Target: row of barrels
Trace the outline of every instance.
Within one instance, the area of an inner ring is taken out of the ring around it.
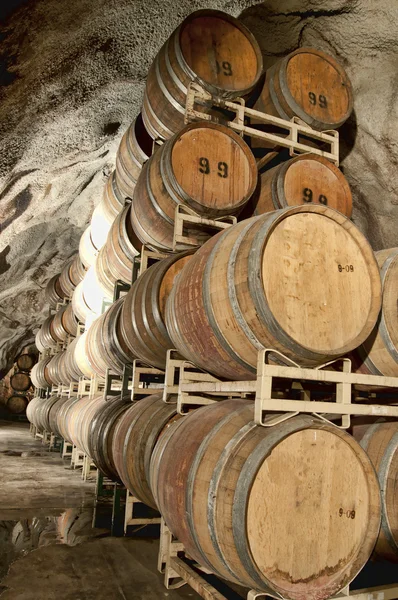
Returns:
[[[398,249],[376,252],[376,259],[367,241],[352,222],[339,213],[325,207],[307,206],[286,209],[244,221],[213,237],[198,250],[174,254],[150,266],[134,283],[127,294],[111,305],[106,312],[96,319],[88,330],[61,353],[36,365],[33,377],[37,386],[36,373],[50,385],[59,379],[65,383],[94,375],[105,377],[107,368],[117,375],[136,358],[158,368],[165,368],[167,349],[176,348],[184,358],[219,377],[241,380],[255,378],[258,350],[263,347],[274,349],[302,365],[314,366],[357,350],[353,360],[358,370],[398,376],[398,362],[395,357],[398,347],[398,336],[395,315],[397,297]],[[307,251],[310,246],[312,259],[308,262]],[[363,367],[357,363],[364,353]],[[380,282],[379,265],[382,273],[383,288]]]
[[[126,398],[83,397],[79,399],[53,396],[47,399],[35,398],[28,407],[28,418],[40,429],[46,429],[74,444],[91,457],[104,475],[122,483],[139,500],[161,512],[171,530],[192,558],[221,577],[247,587],[263,590],[268,586],[286,598],[328,598],[350,582],[375,550],[377,556],[398,561],[398,541],[394,490],[398,480],[398,424],[394,422],[376,422],[371,425],[354,427],[355,437],[313,416],[302,415],[268,429],[253,424],[253,403],[249,400],[223,400],[196,410],[183,417],[176,413],[176,404],[165,404],[158,393],[133,403]],[[290,546],[281,545],[280,540],[288,538]],[[294,567],[291,561],[291,548],[295,549]]]

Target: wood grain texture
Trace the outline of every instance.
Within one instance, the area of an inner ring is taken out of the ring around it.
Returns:
[[[28,400],[26,396],[20,395],[12,395],[6,400],[5,404],[8,411],[13,414],[23,414],[25,411],[28,404]]]
[[[380,269],[383,289],[382,294],[382,309],[376,326],[368,338],[358,350],[359,362],[357,369],[365,369],[372,374],[398,377],[398,248],[393,248],[375,253]]]
[[[215,218],[237,213],[247,202],[255,190],[258,175],[255,160],[247,144],[236,134],[226,127],[218,124],[200,122],[187,125],[176,135],[160,147],[144,166],[135,188],[131,211],[131,221],[136,234],[143,244],[157,250],[172,251],[175,211],[177,204],[184,204],[203,216]]]
[[[345,216],[319,204],[285,209],[243,221],[214,237],[202,246],[182,271],[169,297],[166,313],[166,324],[172,341],[181,354],[202,368],[219,376],[234,379],[254,379],[258,350],[265,347],[276,349],[302,365],[314,366],[353,349],[368,336],[374,326],[380,309],[381,287],[377,264],[370,246],[362,234]]]
[[[381,492],[382,524],[374,552],[378,558],[398,563],[398,422],[377,422],[372,425],[353,427],[353,435],[360,440],[361,445],[367,453],[376,471],[379,481]]]
[[[319,130],[335,129],[341,126],[351,114],[353,106],[352,88],[348,77],[341,65],[331,56],[313,48],[299,48],[273,65],[267,72],[263,90],[254,108],[263,112],[289,120],[295,115],[313,128]]]
[[[368,559],[378,534],[380,523],[380,497],[377,480],[369,458],[354,439],[345,432],[314,417],[303,415],[269,429],[256,426],[252,421],[254,404],[247,400],[226,400],[193,412],[174,425],[156,447],[152,459],[152,482],[160,510],[173,534],[182,542],[190,556],[222,577],[248,587],[266,591],[267,587],[292,600],[323,600],[336,593],[355,577]]]
[[[147,77],[142,113],[143,121],[147,130],[153,138],[167,139],[183,127],[187,87],[192,80],[196,80],[214,95],[231,98],[248,94],[254,88],[262,73],[263,63],[260,49],[254,37],[245,26],[236,19],[223,12],[210,10],[200,10],[189,15],[173,33],[161,49],[152,64]]]
[[[27,391],[31,385],[31,382],[29,374],[22,372],[16,372],[11,376],[10,381],[10,385],[13,390],[18,391]]]
[[[303,205],[310,203],[321,204],[337,210],[350,218],[352,211],[352,194],[348,183],[342,172],[328,160],[312,153],[295,157],[260,174],[258,188],[247,206],[251,208],[251,215],[245,209],[246,216],[255,216],[290,206]]]
[[[33,366],[37,361],[36,355],[32,354],[25,353],[18,356],[16,360],[16,364],[19,370],[22,371],[30,371]]]

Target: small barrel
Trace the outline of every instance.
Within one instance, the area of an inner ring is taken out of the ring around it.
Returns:
[[[23,414],[25,411],[28,404],[28,400],[26,396],[22,395],[11,395],[6,402],[6,409],[13,414]]]
[[[125,297],[122,297],[111,305],[107,311],[96,320],[88,330],[85,348],[88,360],[94,372],[100,377],[105,378],[107,369],[114,373],[121,375],[126,364],[131,364],[136,356],[126,343],[121,331],[121,312]]]
[[[152,154],[153,143],[152,139],[146,130],[140,113],[124,134],[120,143],[116,157],[116,167],[115,174],[116,183],[123,197],[132,199],[136,183],[141,172],[142,166],[149,158]]]
[[[393,248],[376,252],[376,258],[380,268],[383,289],[382,298],[382,310],[379,316],[376,326],[364,343],[356,350],[355,370],[375,375],[398,377],[398,321],[397,317],[398,295],[398,248]]]
[[[120,479],[131,493],[141,501],[153,508],[157,507],[149,486],[149,475],[151,455],[157,441],[170,422],[176,418],[176,404],[167,404],[162,401],[162,394],[154,394],[139,401],[129,408],[118,422],[114,435],[112,448],[113,460]]]
[[[262,173],[256,190],[241,216],[255,216],[291,206],[304,205],[310,203],[321,204],[337,210],[348,217],[351,217],[352,209],[352,194],[348,183],[342,172],[330,161],[314,154],[304,154],[296,157]]]
[[[315,204],[285,209],[243,221],[215,236],[201,247],[184,267],[174,285],[167,303],[166,324],[174,346],[187,359],[215,375],[235,380],[255,379],[258,351],[262,348],[273,348],[303,366],[315,366],[347,353],[367,338],[377,319],[381,302],[381,285],[378,267],[371,247],[359,229],[340,212]]]
[[[17,357],[16,362],[17,366],[20,371],[30,371],[35,363],[36,363],[36,357],[35,355],[26,353],[27,354],[22,354]]]
[[[147,269],[134,283],[124,299],[120,320],[122,335],[132,354],[143,361],[161,369],[165,368],[167,350],[173,347],[165,326],[165,314],[166,302],[176,278],[184,266],[190,259],[193,252],[187,251],[159,261]]]
[[[349,117],[353,108],[353,96],[351,83],[343,67],[331,56],[319,50],[307,47],[303,47],[296,50],[273,65],[266,73],[265,83],[261,94],[254,107],[256,110],[288,120],[297,116],[312,128],[321,131],[335,129],[341,126]]]
[[[31,380],[33,384],[36,388],[42,389],[46,389],[52,386],[51,381],[49,377],[48,369],[48,365],[52,357],[46,357],[34,365],[31,372]]]
[[[113,459],[112,448],[115,431],[124,414],[132,405],[130,395],[123,397],[118,397],[108,400],[105,406],[98,410],[92,420],[87,441],[88,443],[88,453],[102,474],[114,481],[120,481],[118,475]]]
[[[200,215],[211,218],[217,218],[238,213],[250,198],[256,187],[258,175],[255,159],[246,143],[234,132],[225,126],[212,123],[199,122],[185,126],[178,134],[161,146],[143,167],[135,189],[131,210],[131,221],[136,234],[143,244],[160,251],[172,251],[176,204],[184,204]]]
[[[91,226],[89,225],[84,232],[81,237],[79,245],[79,256],[82,263],[86,270],[94,263],[98,250],[94,244],[91,235]]]
[[[99,252],[95,262],[95,266],[98,282],[106,295],[113,297],[114,287],[117,281],[120,280],[126,283],[131,283],[133,264],[134,258],[139,255],[142,244],[137,238],[132,227],[130,214],[131,206],[127,205],[119,214],[114,221],[110,229],[106,243]]]
[[[172,34],[160,50],[151,67],[147,78],[142,113],[144,125],[153,139],[167,139],[183,128],[187,93],[187,88],[191,81],[196,81],[214,96],[228,98],[248,95],[253,89],[262,75],[263,63],[261,51],[257,42],[252,34],[240,21],[225,13],[213,10],[200,10],[189,15]]]
[[[353,435],[359,440],[362,447],[367,453],[375,468],[379,481],[381,493],[381,501],[382,515],[381,528],[374,552],[378,558],[398,563],[398,499],[397,495],[398,477],[398,422],[377,422],[365,428],[363,426],[353,427]]]
[[[150,467],[151,487],[161,513],[171,531],[183,545],[190,557],[222,578],[265,593],[270,588],[284,598],[294,600],[325,600],[334,595],[351,581],[366,563],[373,549],[380,526],[380,496],[377,479],[369,458],[352,436],[334,426],[310,415],[301,415],[270,428],[258,427],[253,421],[253,402],[248,400],[226,400],[196,410],[173,424],[155,446]],[[291,548],[300,549],[292,560]],[[288,538],[290,544],[280,544]]]
[[[16,391],[26,391],[30,388],[31,384],[31,380],[28,373],[23,372],[16,372],[11,376],[10,381],[11,388]]]
[[[60,272],[51,278],[48,282],[45,291],[45,297],[50,306],[54,308],[56,307],[57,303],[62,302],[65,297],[65,295],[61,287],[60,282]]]
[[[111,226],[114,220],[122,209],[124,204],[124,200],[115,180],[115,170],[109,177],[105,186],[102,198],[100,202],[96,207],[93,213],[91,221],[91,239],[95,247],[99,250],[105,243]]]
[[[71,303],[60,308],[54,316],[52,323],[52,329],[58,341],[62,342],[66,341],[68,335],[74,337],[76,336],[77,332],[77,320],[73,311]]]

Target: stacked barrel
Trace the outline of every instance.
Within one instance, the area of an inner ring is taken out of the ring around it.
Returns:
[[[31,396],[32,384],[30,376],[30,372],[36,361],[36,355],[26,352],[21,354],[16,358],[14,366],[11,372],[6,378],[5,387],[6,393],[4,397],[4,403],[8,411],[14,415],[23,415],[25,411]],[[9,385],[6,384],[9,378]]]
[[[228,126],[225,110],[202,107],[211,120],[184,124],[185,102],[191,81],[198,83],[220,101],[258,93],[257,107],[285,119],[295,116],[319,131],[340,126],[348,117],[352,107],[351,86],[343,69],[330,57],[312,49],[300,49],[274,65],[263,84],[261,54],[253,35],[234,18],[216,11],[200,11],[185,19],[159,52],[148,75],[142,111],[123,136],[116,158],[116,169],[107,182],[104,196],[80,242],[79,255],[48,285],[48,298],[51,303],[72,299],[46,320],[36,338],[40,351],[64,349],[39,361],[31,378],[42,389],[95,376],[104,380],[109,372],[118,375],[136,359],[165,370],[167,349],[176,348],[182,357],[215,376],[231,380],[255,379],[258,350],[271,347],[274,363],[293,361],[312,368],[358,349],[381,357],[381,343],[390,352],[384,332],[393,326],[394,252],[384,252],[376,259],[370,245],[350,219],[353,198],[346,180],[337,167],[314,152],[282,162],[258,175],[253,149]],[[255,426],[251,400],[221,400],[182,417],[157,394],[132,403],[128,397],[54,395],[32,400],[27,415],[39,430],[51,431],[89,455],[104,475],[122,483],[137,499],[160,511],[170,529],[196,561],[224,579],[259,590],[271,589],[285,598],[323,600],[345,587],[368,560],[379,534],[381,509],[386,519],[392,509],[380,500],[379,484],[370,458],[355,438],[314,416],[299,416],[269,429]],[[201,247],[176,253],[173,243],[175,213],[180,204],[202,217],[238,216],[238,223],[212,236],[195,224]],[[133,265],[143,246],[164,256],[132,282]],[[116,282],[132,283],[127,294],[113,302]],[[85,323],[85,331],[77,338],[78,322]],[[383,312],[379,317],[383,290]]]

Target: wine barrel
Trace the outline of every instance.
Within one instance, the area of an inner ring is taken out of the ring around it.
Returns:
[[[74,314],[72,305],[68,304],[60,308],[54,316],[51,326],[52,326],[52,331],[54,335],[58,341],[63,342],[67,340],[68,335],[74,337],[76,336],[77,332],[77,320],[75,314]]]
[[[263,65],[261,50],[253,35],[240,21],[223,12],[212,10],[200,10],[189,15],[172,34],[157,55],[148,73],[142,111],[142,116],[145,127],[153,139],[167,139],[183,128],[187,92],[187,88],[191,81],[196,81],[213,95],[218,97],[231,98],[248,95],[253,89],[262,75]]]
[[[79,296],[76,300],[76,305],[78,301],[79,303],[78,311],[84,313],[86,326],[87,329],[87,322],[100,315],[103,311],[103,303],[110,303],[113,299],[113,292],[107,291],[100,280],[100,276],[98,274],[101,268],[96,266],[99,256],[97,256],[95,263],[87,272],[83,282],[81,296],[82,300],[81,304]],[[88,307],[88,311],[84,310],[86,305]]]
[[[45,291],[45,298],[51,307],[55,308],[58,302],[62,302],[65,297],[65,295],[60,285],[60,272],[51,278],[48,282]]]
[[[151,455],[157,441],[170,422],[176,418],[176,404],[167,404],[162,401],[162,394],[158,393],[145,398],[136,403],[126,411],[118,422],[113,439],[112,452],[114,464],[121,480],[127,489],[142,502],[153,508],[157,507],[149,486],[149,472]]]
[[[352,194],[348,183],[342,172],[330,161],[314,154],[306,154],[298,156],[262,173],[259,178],[259,183],[256,190],[244,211],[244,217],[261,215],[278,209],[310,203],[321,204],[337,210],[350,218],[352,211]]]
[[[109,309],[94,322],[88,331],[85,348],[88,360],[94,372],[100,377],[105,378],[108,367],[112,373],[121,375],[124,370],[124,365],[132,363],[136,356],[130,348],[131,344],[127,345],[121,330],[121,312],[125,297],[122,297],[111,305]]]
[[[105,243],[112,223],[123,207],[124,203],[123,197],[117,185],[115,177],[115,170],[109,177],[105,186],[102,198],[100,202],[94,210],[91,221],[91,239],[95,247],[99,250]]]
[[[10,385],[13,390],[18,391],[26,391],[30,388],[31,384],[31,380],[28,373],[22,372],[16,372],[11,376],[10,381]]]
[[[165,325],[165,312],[166,302],[172,288],[175,279],[185,265],[190,259],[193,251],[187,251],[159,261],[147,269],[134,283],[125,297],[122,305],[120,322],[122,335],[132,354],[147,363],[161,369],[165,368],[167,350],[173,347]]]
[[[85,269],[80,259],[79,254],[76,254],[67,261],[61,272],[60,277],[60,285],[63,292],[66,298],[70,298],[74,290],[77,285],[84,277],[85,273]]]
[[[374,552],[376,557],[398,563],[398,497],[396,492],[398,484],[398,422],[377,422],[365,428],[353,426],[353,435],[359,440],[362,447],[367,453],[375,468],[379,481],[381,492],[381,505],[382,515],[381,528]]]
[[[57,400],[50,408],[48,412],[48,419],[49,431],[59,437],[57,426],[57,420],[59,412],[61,408],[70,398],[66,396],[59,396]]]
[[[370,335],[356,351],[355,369],[360,372],[379,375],[398,377],[398,321],[397,317],[398,295],[398,247],[374,253],[380,268],[383,292],[382,297],[382,309],[375,327]]]
[[[17,366],[20,371],[30,371],[35,363],[36,363],[36,357],[35,355],[26,353],[27,354],[22,354],[17,357],[16,362]]]
[[[31,423],[35,425],[34,419],[35,413],[35,409],[39,401],[42,401],[42,399],[38,397],[34,397],[28,404],[26,410],[26,415],[28,419]]]
[[[35,343],[39,351],[42,352],[48,348],[57,348],[57,341],[52,324],[55,315],[51,315],[46,318],[41,327],[37,333],[35,339]]]
[[[31,380],[33,384],[36,388],[42,389],[46,389],[51,387],[51,383],[48,372],[48,365],[52,357],[46,357],[34,365],[31,372]]]
[[[6,408],[13,414],[23,414],[26,409],[28,404],[28,400],[26,396],[22,395],[11,395],[6,401]]]
[[[144,166],[137,182],[131,207],[131,221],[136,234],[142,243],[156,250],[165,251],[173,251],[173,236],[176,204],[184,204],[203,216],[215,218],[238,213],[254,192],[258,177],[255,159],[248,146],[237,134],[227,127],[212,123],[199,122],[185,126],[180,132],[160,147]]]
[[[374,546],[380,525],[380,497],[377,479],[369,459],[357,442],[349,434],[313,416],[302,415],[270,428],[258,427],[253,421],[253,403],[249,400],[227,400],[196,410],[173,425],[159,441],[152,455],[150,470],[151,487],[161,512],[168,526],[194,560],[223,578],[260,591],[270,588],[285,598],[295,600],[323,600],[335,594],[352,580],[368,560]],[[281,540],[289,539],[289,545],[281,544]]]
[[[85,277],[76,287],[73,293],[71,302],[73,311],[77,321],[83,324],[85,323],[87,317],[91,311],[85,301],[84,296],[84,291],[85,281],[87,273]]]
[[[78,370],[82,373],[85,378],[90,379],[95,373],[93,366],[90,361],[87,350],[87,342],[88,330],[81,335],[80,335],[74,348],[74,362]]]
[[[137,238],[132,228],[130,214],[131,206],[127,205],[115,219],[110,229],[106,243],[99,252],[95,264],[96,273],[99,284],[107,296],[113,297],[114,287],[117,281],[120,280],[126,283],[131,283],[133,264],[134,258],[139,255],[142,244]]]
[[[70,443],[72,443],[71,439],[69,439],[68,424],[68,415],[70,411],[77,402],[81,399],[76,397],[70,397],[66,402],[62,404],[58,411],[56,419],[56,431],[53,432],[59,437],[65,440]]]
[[[312,128],[321,131],[339,128],[349,117],[353,108],[353,96],[351,83],[343,67],[331,56],[319,50],[307,47],[303,47],[296,50],[276,63],[267,71],[264,86],[259,98],[254,106],[256,110],[288,120],[297,116]]]
[[[97,411],[91,422],[89,434],[87,439],[89,454],[97,467],[105,477],[107,477],[114,481],[120,481],[117,472],[113,459],[112,448],[115,431],[124,414],[132,405],[129,394],[123,398],[119,396],[108,401],[105,407]]]
[[[216,235],[202,246],[184,267],[174,285],[167,303],[166,324],[174,346],[185,357],[207,371],[234,380],[255,379],[258,349],[273,348],[303,366],[315,366],[347,353],[368,337],[375,324],[380,309],[381,287],[378,267],[370,245],[355,225],[339,212],[320,205],[310,205],[289,208],[246,220]]]
[[[68,346],[66,352],[64,361],[65,377],[66,380],[62,381],[66,386],[71,382],[78,382],[80,377],[84,376],[83,375],[78,366],[75,359],[75,350],[78,340],[74,339]]]
[[[91,235],[91,226],[89,225],[86,229],[81,237],[79,245],[79,256],[82,263],[86,270],[94,263],[98,250],[94,244]]]
[[[142,166],[149,158],[152,154],[153,143],[152,139],[146,130],[140,113],[126,131],[121,140],[116,157],[116,162],[115,177],[117,186],[123,197],[132,199],[136,183],[141,172]]]
[[[86,454],[89,455],[88,439],[90,427],[93,418],[98,410],[103,410],[107,406],[107,402],[102,393],[91,398],[87,396],[82,398],[78,402],[73,405],[68,413],[67,421],[67,425],[69,437],[73,444]]]

